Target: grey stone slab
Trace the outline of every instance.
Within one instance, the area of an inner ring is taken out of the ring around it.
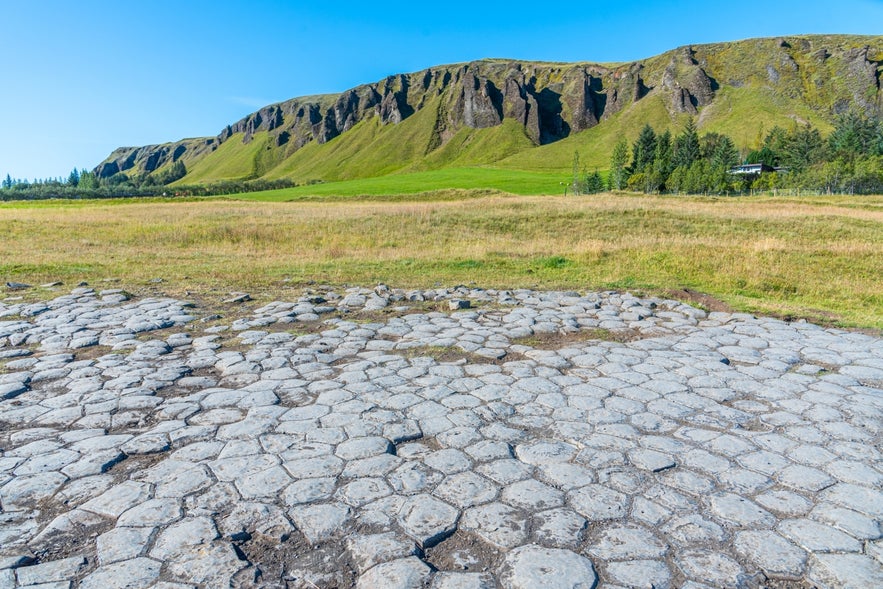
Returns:
[[[300,504],[317,502],[326,500],[332,496],[336,487],[336,479],[331,477],[323,478],[309,478],[296,481],[290,485],[282,492],[281,497],[285,505],[291,506]]]
[[[287,461],[282,465],[294,479],[317,478],[335,476],[341,473],[345,464],[344,461],[334,456],[320,456],[310,458],[298,459]]]
[[[433,576],[433,580],[430,589],[495,589],[496,586],[492,576],[487,573],[467,573],[445,572],[438,572]]]
[[[117,449],[108,449],[91,452],[85,452],[81,459],[63,468],[61,472],[72,479],[76,479],[100,474],[105,472],[117,464],[126,459],[126,454]]]
[[[152,527],[164,526],[180,518],[182,513],[179,500],[169,498],[147,500],[122,513],[117,520],[117,526],[140,527]]]
[[[139,528],[119,527],[111,530],[99,536],[96,541],[96,547],[99,563],[105,565],[138,557],[142,554],[149,541],[154,530],[150,528]]]
[[[738,589],[742,583],[741,577],[745,572],[739,563],[726,555],[704,550],[697,550],[681,554],[676,559],[677,565],[688,578],[699,581],[720,589]]]
[[[80,589],[146,589],[152,586],[159,578],[161,570],[161,563],[155,560],[144,558],[136,558],[101,566],[81,580],[79,585]]]
[[[326,540],[339,533],[350,516],[350,509],[345,505],[337,503],[324,503],[291,507],[289,513],[293,522],[296,526],[313,545]]]
[[[457,449],[443,449],[431,453],[425,456],[423,460],[426,465],[445,474],[453,474],[464,471],[472,467],[472,462],[467,454]]]
[[[448,476],[439,484],[434,493],[443,499],[461,508],[465,508],[492,501],[497,495],[499,490],[498,486],[489,480],[473,472],[465,472]]]
[[[421,589],[430,576],[432,571],[423,561],[413,556],[377,565],[360,576],[356,584],[356,589],[371,589],[381,587],[392,589]]]
[[[286,487],[293,481],[286,470],[280,466],[273,466],[267,469],[256,472],[251,472],[244,474],[235,481],[236,488],[244,498],[251,499],[265,497],[274,497],[278,495],[280,491]]]
[[[476,471],[488,478],[502,485],[512,483],[530,477],[533,472],[534,468],[519,461],[514,459],[502,459],[493,462],[477,465]]]
[[[655,589],[672,589],[672,576],[668,566],[665,562],[656,560],[634,560],[628,561],[609,562],[605,566],[606,574],[613,582],[629,588],[638,588],[651,587]]]
[[[558,548],[578,549],[583,540],[587,522],[584,518],[569,508],[557,508],[535,514],[532,519],[533,523],[532,527],[534,540],[541,545]]]
[[[234,539],[257,534],[276,542],[282,542],[290,536],[294,529],[288,518],[284,509],[272,503],[252,502],[239,502],[230,513],[218,521],[218,529],[224,537]]]
[[[743,527],[769,527],[775,524],[777,518],[750,500],[738,495],[730,493],[722,493],[711,497],[708,503],[712,514],[719,519],[731,525]]]
[[[463,514],[460,524],[460,528],[474,533],[487,542],[504,549],[512,548],[524,543],[528,538],[526,518],[510,506],[500,503],[491,503],[467,509]]]
[[[779,482],[789,487],[809,492],[815,492],[830,486],[836,481],[824,472],[820,470],[801,465],[790,465],[777,474],[777,478]]]
[[[537,441],[517,445],[515,451],[517,458],[526,464],[537,465],[547,464],[551,462],[567,462],[573,458],[576,454],[577,449],[572,445],[567,443],[551,440],[539,440]]]
[[[394,447],[388,439],[377,436],[371,436],[360,438],[353,438],[339,444],[335,450],[335,455],[345,460],[349,460],[365,458],[378,455],[391,453],[394,451]]]
[[[653,450],[642,448],[638,448],[628,452],[629,460],[638,468],[652,472],[660,472],[675,467],[677,463],[673,457],[667,454]]]
[[[375,478],[367,477],[357,479],[340,487],[335,495],[337,499],[353,507],[358,507],[386,496],[392,493],[392,489],[383,478]]]
[[[5,511],[14,511],[27,509],[34,506],[38,502],[48,498],[55,494],[67,480],[66,476],[57,472],[47,472],[39,474],[15,477],[0,488],[0,503]]]
[[[864,540],[874,540],[881,537],[881,527],[880,522],[855,511],[829,503],[819,503],[810,514],[810,518],[827,524],[846,532],[856,538]]]
[[[20,567],[15,570],[16,579],[20,585],[33,585],[70,580],[86,569],[88,561],[82,555],[58,560],[47,561],[32,565]]]
[[[832,502],[879,519],[883,518],[883,494],[880,490],[847,483],[839,483],[821,492],[820,497],[825,500]]]
[[[698,514],[689,514],[672,518],[660,529],[669,540],[684,546],[694,545],[701,546],[723,542],[728,535],[721,526],[714,522],[704,518]]]
[[[533,512],[562,506],[564,502],[564,492],[533,479],[528,479],[506,486],[501,493],[501,501],[517,508]]]
[[[176,560],[166,564],[169,575],[176,578],[198,586],[211,587],[229,586],[236,573],[248,564],[240,560],[232,545],[228,543],[220,543],[203,547],[190,555],[188,559],[180,561]]]
[[[782,576],[794,578],[802,577],[807,557],[806,552],[774,532],[765,530],[758,531],[744,531],[736,534],[734,544],[736,551],[744,558],[753,563],[769,576]]]
[[[780,533],[808,551],[817,552],[858,552],[862,550],[862,544],[856,539],[843,532],[823,523],[807,519],[793,519],[783,521],[777,525],[777,529]]]
[[[808,512],[814,504],[805,497],[797,493],[788,490],[780,489],[774,489],[756,496],[755,501],[763,507],[775,513],[790,516],[802,515]]]
[[[346,542],[347,548],[353,559],[359,573],[363,573],[375,565],[394,560],[416,555],[416,547],[413,541],[401,537],[392,532],[385,533],[364,535],[354,535],[348,538]]]
[[[189,517],[172,524],[160,532],[150,552],[150,556],[162,561],[176,560],[184,561],[193,555],[195,550],[209,546],[218,536],[218,532],[212,519],[206,516]]]
[[[826,587],[836,587],[844,589],[861,589],[883,586],[883,564],[867,556],[856,554],[814,554],[810,559],[808,578],[814,582]]]
[[[429,548],[445,539],[455,531],[459,513],[454,507],[430,495],[422,494],[410,497],[404,501],[398,515],[398,522],[403,531],[414,539],[421,548]]]
[[[500,582],[507,589],[533,589],[539,587],[551,589],[578,589],[595,587],[598,578],[593,565],[587,558],[568,550],[541,547],[533,545],[526,545],[508,552],[501,567]]]
[[[11,382],[11,383],[0,384],[0,399],[5,400],[12,399],[28,391],[29,388],[26,384],[22,383]]]
[[[100,495],[84,503],[80,508],[107,517],[118,517],[124,512],[149,498],[150,492],[149,484],[127,481],[110,488]]]
[[[590,522],[617,519],[627,515],[629,507],[629,497],[624,494],[602,485],[592,484],[567,494],[567,503]]]
[[[588,553],[603,561],[659,559],[667,553],[667,547],[649,529],[633,526],[614,526],[606,529],[595,538],[589,541]]]

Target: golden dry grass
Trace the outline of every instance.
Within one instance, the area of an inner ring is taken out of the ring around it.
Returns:
[[[855,326],[883,328],[883,197],[830,197],[809,199],[735,198],[728,199],[597,195],[583,198],[499,196],[416,202],[343,201],[278,203],[211,200],[188,202],[113,203],[97,202],[28,207],[0,205],[0,278],[26,282],[98,280],[113,276],[132,286],[160,277],[171,293],[243,290],[268,292],[309,281],[363,284],[383,283],[405,287],[474,283],[484,287],[524,287],[592,289],[613,288],[658,292],[687,287],[716,296],[739,309],[814,318]]]

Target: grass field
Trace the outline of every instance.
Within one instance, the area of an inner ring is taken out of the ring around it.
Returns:
[[[247,196],[253,203],[229,199],[20,203],[0,206],[0,279],[37,284],[61,279],[68,287],[84,280],[97,285],[109,277],[134,290],[159,277],[165,280],[159,288],[171,294],[198,293],[213,296],[237,290],[249,291],[257,298],[277,297],[310,281],[370,285],[382,282],[398,287],[468,284],[508,288],[626,289],[650,294],[685,288],[707,293],[741,310],[804,317],[841,325],[883,329],[883,197],[769,198],[713,198],[600,195],[584,197],[518,196],[487,192],[441,191],[407,199],[391,197],[343,198],[306,195],[297,189]],[[364,180],[360,188],[366,194],[383,194],[389,187],[369,191]]]
[[[287,189],[238,195],[232,198],[248,200],[269,201],[289,201],[310,199],[314,197],[393,196],[432,192],[451,195],[453,190],[495,190],[513,194],[528,195],[563,194],[564,184],[570,182],[571,176],[567,174],[505,170],[486,167],[467,167],[398,174],[371,178],[305,185]]]

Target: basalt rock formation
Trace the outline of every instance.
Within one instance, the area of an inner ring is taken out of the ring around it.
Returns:
[[[421,136],[419,154],[425,156],[442,147],[461,129],[490,129],[511,120],[521,126],[525,137],[535,146],[551,144],[599,125],[616,125],[619,114],[654,96],[660,99],[674,122],[681,115],[695,115],[715,104],[721,91],[743,89],[783,98],[826,121],[853,106],[869,112],[883,111],[883,93],[880,80],[883,69],[883,37],[811,36],[682,47],[653,58],[615,65],[542,63],[489,60],[430,68],[416,73],[396,75],[334,95],[297,98],[263,108],[226,127],[215,137],[183,140],[176,143],[117,149],[95,169],[100,178],[123,172],[149,174],[183,157],[189,168],[230,140],[247,144],[266,134],[272,165],[278,165],[311,143],[322,145],[337,139],[345,142],[347,133],[359,124],[374,119],[382,126],[404,125],[427,108],[434,120],[429,133]]]

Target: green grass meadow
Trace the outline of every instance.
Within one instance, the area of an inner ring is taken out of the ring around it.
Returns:
[[[60,280],[69,285],[113,279],[130,289],[159,288],[170,294],[201,293],[219,297],[231,291],[248,291],[258,300],[284,296],[286,291],[312,282],[371,285],[381,282],[397,287],[473,284],[486,288],[615,289],[662,295],[684,288],[708,294],[739,310],[804,318],[835,325],[883,330],[883,197],[715,198],[601,194],[588,196],[524,196],[487,190],[468,190],[467,174],[457,173],[465,188],[407,194],[443,178],[433,171],[354,182],[346,196],[347,183],[242,195],[236,198],[0,203],[0,279],[37,284]],[[555,174],[529,176],[539,184],[556,181]],[[518,181],[506,172],[500,172],[500,185]]]

